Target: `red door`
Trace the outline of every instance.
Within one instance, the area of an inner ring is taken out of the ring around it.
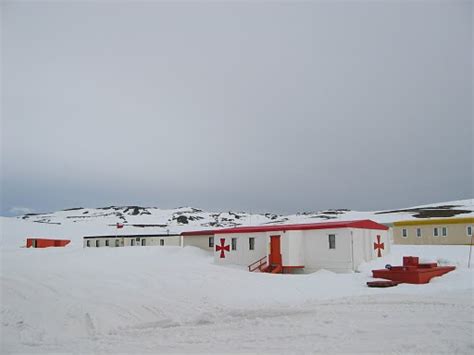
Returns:
[[[271,240],[270,241],[270,264],[273,265],[281,265],[282,261],[280,245],[280,236],[270,236]]]

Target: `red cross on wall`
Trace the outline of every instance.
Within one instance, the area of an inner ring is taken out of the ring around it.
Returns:
[[[225,251],[229,252],[230,251],[230,247],[229,245],[225,245],[225,238],[221,238],[220,241],[220,245],[216,245],[216,251],[220,251],[220,258],[225,258]]]
[[[382,250],[384,249],[384,245],[383,241],[381,244],[381,239],[380,235],[377,235],[376,238],[377,238],[377,242],[374,242],[374,250],[378,251],[377,252],[377,257],[382,257],[381,249]]]

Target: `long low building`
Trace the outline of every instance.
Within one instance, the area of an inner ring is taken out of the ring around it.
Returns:
[[[83,245],[85,248],[90,247],[115,247],[138,246],[180,246],[180,234],[151,234],[149,235],[111,235],[89,236],[83,237]]]
[[[430,245],[466,245],[471,243],[474,231],[474,217],[466,217],[464,218],[446,218],[400,221],[393,223],[393,236],[394,244]]]
[[[253,226],[230,228],[211,231],[194,231],[182,233],[182,246],[195,246],[214,252],[214,259],[217,264],[234,264],[251,267],[268,266],[271,272],[313,272],[320,269],[326,269],[337,272],[348,272],[356,269],[360,264],[382,256],[390,251],[390,239],[387,227],[370,220],[361,220],[357,221],[334,221],[321,223],[303,224]]]

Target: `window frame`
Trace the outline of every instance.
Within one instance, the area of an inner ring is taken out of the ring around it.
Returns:
[[[441,237],[447,237],[448,235],[448,228],[446,225],[445,227],[441,227]]]
[[[422,229],[420,228],[416,228],[416,237],[418,238],[422,238]]]
[[[87,240],[86,243],[86,247],[90,247],[90,240]]]
[[[473,235],[473,227],[472,225],[468,225],[467,227],[466,225],[466,233],[467,237],[472,237]]]
[[[119,247],[120,246],[120,242],[119,239],[115,239],[115,247]]]
[[[160,246],[165,246],[165,242],[164,239],[160,239]]]
[[[337,249],[336,248],[336,234],[335,234],[331,233],[333,234],[328,234],[328,249],[333,250]]]
[[[433,227],[433,237],[437,237],[435,238],[439,237],[439,227]]]
[[[401,234],[402,238],[408,238],[408,230],[406,228],[402,228],[402,232]]]
[[[249,250],[255,250],[255,237],[249,237]]]
[[[107,246],[109,246],[109,241],[107,238],[105,241],[105,246],[109,247]]]
[[[231,239],[231,250],[236,251],[237,249],[237,239],[238,238],[234,237],[232,238]]]
[[[96,247],[100,247],[100,241],[101,240],[97,239],[95,245]]]
[[[210,236],[208,239],[208,247],[210,248],[214,248],[214,236]]]

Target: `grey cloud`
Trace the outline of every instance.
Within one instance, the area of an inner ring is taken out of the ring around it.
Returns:
[[[129,203],[170,207],[189,204],[204,208],[283,212],[339,207],[362,209],[390,208],[473,196],[472,37],[472,1],[432,2],[209,3],[118,3],[2,2],[2,214],[17,206],[27,206],[36,210]]]

